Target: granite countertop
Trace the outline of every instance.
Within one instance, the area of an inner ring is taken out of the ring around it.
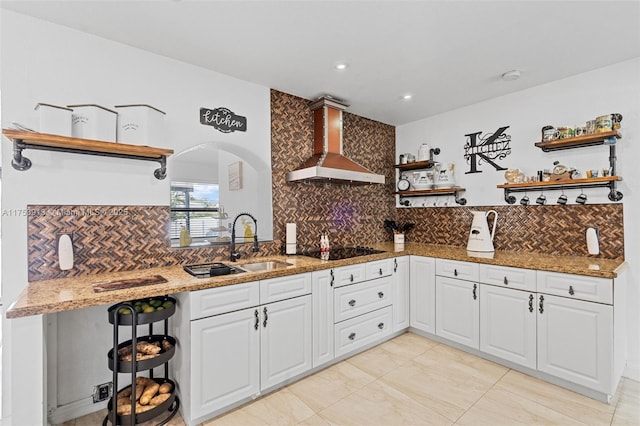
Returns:
[[[304,256],[274,256],[253,258],[237,262],[238,267],[245,263],[270,260],[284,261],[292,265],[285,268],[262,272],[251,272],[207,278],[196,278],[185,272],[181,266],[154,268],[132,271],[46,280],[31,282],[16,301],[11,304],[6,313],[7,318],[16,318],[64,311],[143,298],[203,289],[320,270],[406,255],[414,255],[514,267],[609,278],[615,278],[617,274],[626,264],[623,260],[600,259],[593,257],[565,257],[527,253],[496,251],[491,258],[470,256],[464,247],[408,243],[401,250],[392,243],[379,243],[370,245],[385,252],[348,259],[327,261]],[[166,279],[166,283],[102,292],[94,292],[92,285],[117,280],[144,278],[159,275]]]

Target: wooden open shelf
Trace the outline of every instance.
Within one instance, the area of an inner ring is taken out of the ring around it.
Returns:
[[[28,170],[31,166],[31,161],[22,155],[22,151],[26,149],[32,149],[83,154],[142,160],[159,162],[162,166],[154,172],[155,178],[162,179],[166,176],[166,158],[175,152],[170,149],[102,141],[76,138],[50,134],[8,129],[3,129],[2,133],[14,143],[12,166],[17,170]]]
[[[459,195],[460,192],[464,192],[465,188],[460,187],[456,187],[442,188],[419,190],[397,191],[393,193],[402,197],[420,196],[443,195],[454,195],[456,204],[465,205],[467,201],[465,198],[461,198]]]
[[[434,161],[426,160],[424,161],[417,161],[409,163],[401,164],[396,164],[395,167],[396,168],[402,171],[414,170],[421,169],[428,169],[433,167],[435,163]]]
[[[405,196],[411,196],[432,195],[439,195],[456,194],[454,193],[465,191],[465,188],[459,187],[452,187],[448,188],[441,188],[421,190],[395,191],[394,194]]]
[[[591,184],[606,183],[614,181],[620,181],[623,179],[619,176],[607,176],[609,177],[587,178],[569,179],[552,181],[517,183],[508,183],[497,185],[497,188],[508,189],[524,189],[529,188],[538,189],[548,187],[561,187],[580,186],[586,184]]]
[[[538,142],[533,145],[540,148],[545,152],[579,147],[600,145],[604,144],[607,139],[614,138],[618,139],[622,137],[617,130],[608,132],[596,133],[569,138],[559,139],[548,142]]]

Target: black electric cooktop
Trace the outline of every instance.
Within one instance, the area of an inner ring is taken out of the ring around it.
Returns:
[[[357,246],[355,247],[331,247],[327,255],[318,249],[304,250],[297,254],[325,260],[338,260],[373,254],[381,253],[384,251],[367,247]]]

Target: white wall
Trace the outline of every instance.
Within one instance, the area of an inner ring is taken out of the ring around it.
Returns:
[[[397,127],[396,132],[397,153],[410,152],[417,154],[419,145],[425,142],[441,148],[442,152],[438,159],[444,163],[455,162],[457,183],[467,189],[464,194],[470,205],[505,205],[503,191],[495,186],[505,182],[504,173],[486,165],[481,167],[482,173],[464,174],[470,168],[463,160],[465,135],[474,132],[492,133],[501,126],[510,126],[505,133],[512,136],[511,145],[512,153],[498,163],[509,168],[520,168],[527,175],[534,175],[537,170],[552,168],[554,159],[583,171],[589,169],[607,167],[609,150],[602,146],[544,153],[533,144],[540,140],[540,128],[545,125],[574,125],[603,114],[617,112],[623,115],[622,128],[623,138],[617,143],[618,173],[624,179],[617,188],[624,194],[625,258],[629,264],[628,301],[628,357],[627,376],[640,380],[640,242],[637,237],[640,233],[637,217],[640,206],[640,168],[637,163],[640,156],[640,58],[632,60],[490,100],[453,111]],[[589,203],[608,203],[606,188],[585,190]],[[574,189],[566,191],[572,204],[581,190]],[[560,193],[548,191],[547,198],[554,201]],[[528,195],[533,200],[540,193],[532,192]],[[519,201],[522,194],[516,194]]]
[[[40,101],[60,105],[83,103],[95,103],[108,107],[119,104],[146,103],[165,111],[166,137],[158,146],[173,148],[177,153],[191,146],[213,141],[241,147],[270,164],[270,94],[269,89],[63,27],[3,10],[1,24],[2,128],[14,121],[39,128],[34,106]],[[11,145],[3,137],[2,150],[2,206],[5,211],[24,208],[29,204],[89,204],[168,205],[171,167],[167,179],[160,181],[153,177],[154,163],[26,150],[25,155],[33,161],[33,168],[24,172],[15,171],[10,165]],[[32,425],[45,423],[45,373],[43,365],[45,347],[38,337],[44,334],[43,316],[3,321],[3,421],[9,424]],[[27,264],[26,215],[16,214],[2,216],[2,290],[6,308],[27,286]],[[199,108],[226,106],[236,113],[248,117],[248,131],[225,134],[199,123]],[[74,339],[62,330],[58,337],[58,347],[83,341],[86,347],[102,340],[104,333],[90,329],[96,322],[95,309],[69,312],[60,323],[86,324]],[[61,389],[67,401],[89,394],[86,389]],[[107,372],[106,352],[96,357],[95,364]],[[91,383],[93,375],[95,371],[85,371]]]

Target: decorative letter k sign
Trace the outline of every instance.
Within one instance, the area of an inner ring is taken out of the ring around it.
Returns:
[[[486,135],[480,139],[481,132],[478,132],[465,135],[467,137],[467,141],[464,146],[465,153],[464,157],[468,164],[470,164],[470,169],[464,174],[477,173],[481,173],[483,170],[478,170],[478,166],[485,162],[491,165],[497,170],[505,170],[508,168],[502,167],[494,162],[494,160],[501,160],[511,153],[510,144],[511,136],[502,133],[510,126],[506,126],[500,128],[490,135]]]

